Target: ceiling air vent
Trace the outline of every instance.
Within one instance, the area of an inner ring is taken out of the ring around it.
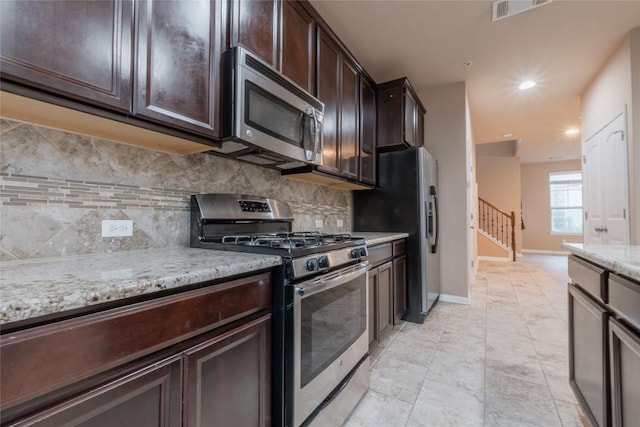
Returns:
[[[493,8],[492,21],[494,22],[513,15],[530,10],[532,9],[552,2],[552,0],[498,0],[493,2]]]

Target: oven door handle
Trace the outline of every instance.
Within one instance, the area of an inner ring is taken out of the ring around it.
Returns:
[[[366,273],[369,267],[369,261],[364,261],[358,264],[330,274],[324,277],[295,286],[295,292],[299,297],[304,298],[314,295],[314,294],[328,290],[332,288],[340,286]]]

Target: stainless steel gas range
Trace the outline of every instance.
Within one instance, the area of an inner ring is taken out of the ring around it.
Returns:
[[[191,221],[191,247],[280,255],[283,260],[280,283],[273,283],[273,417],[274,425],[295,426],[340,426],[368,388],[369,365],[368,352],[368,255],[364,240],[345,234],[323,234],[315,232],[292,232],[293,216],[287,204],[277,200],[253,196],[225,194],[201,194],[192,196]]]

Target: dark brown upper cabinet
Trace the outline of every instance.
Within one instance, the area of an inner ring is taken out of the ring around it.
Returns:
[[[359,81],[359,74],[355,66],[348,59],[343,56],[342,63],[342,95],[341,118],[340,159],[340,172],[341,176],[355,180],[358,180],[359,164],[359,94],[360,90]]]
[[[323,125],[323,164],[317,169],[335,175],[340,175],[339,143],[341,96],[340,82],[341,70],[341,59],[340,50],[329,36],[320,30],[318,48],[318,81],[317,85],[318,91],[317,96],[325,105]]]
[[[424,144],[424,115],[426,111],[406,77],[378,85],[377,96],[377,110],[378,114],[377,127],[378,132],[377,139],[377,150],[393,150],[402,149],[412,146],[420,146]]]
[[[138,1],[136,88],[134,114],[217,138],[219,134],[220,62],[224,39],[223,10],[224,2],[212,2],[205,0],[184,2],[180,1],[149,1]]]
[[[279,28],[280,0],[233,0],[230,11],[231,46],[243,46],[271,65],[277,68],[278,64],[278,54]]]
[[[359,171],[359,181],[367,184],[376,185],[376,172],[375,168],[376,164],[375,150],[376,146],[376,94],[373,84],[362,75],[360,78],[360,141],[359,160],[360,164]]]
[[[305,89],[310,93],[315,94],[316,68],[315,64],[316,50],[316,22],[311,16],[298,2],[284,1],[282,11],[282,31],[280,63],[280,69],[283,74]]]
[[[33,1],[3,0],[0,4],[0,45],[2,78],[27,85],[78,100],[125,112],[131,111],[131,80],[133,16],[133,2],[124,0],[96,1]]]
[[[255,54],[310,93],[315,94],[315,68],[316,46],[315,32],[316,22],[300,3],[295,1],[267,0],[233,0],[230,12],[231,35],[230,46],[243,46]]]

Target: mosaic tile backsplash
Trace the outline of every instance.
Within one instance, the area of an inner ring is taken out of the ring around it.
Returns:
[[[276,171],[203,153],[186,156],[173,155],[11,120],[0,119],[0,260],[54,257],[164,247],[184,247],[189,245],[189,221],[190,195],[196,193],[236,193],[271,197],[288,202],[294,214],[293,231],[348,232],[351,222],[351,192],[283,178]],[[101,238],[101,221],[105,219],[131,219],[134,223],[133,237]],[[316,229],[316,220],[323,220],[323,228]],[[344,227],[337,226],[339,220],[343,221]]]

